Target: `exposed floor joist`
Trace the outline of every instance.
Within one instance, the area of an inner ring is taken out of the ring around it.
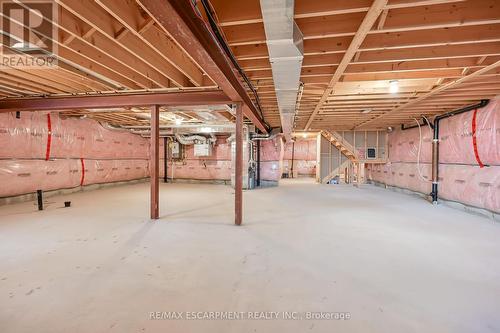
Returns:
[[[306,124],[304,129],[308,130],[314,118],[328,97],[333,91],[337,82],[338,82],[357,51],[365,38],[368,32],[378,18],[387,3],[387,0],[375,0],[367,13],[349,46],[334,74],[319,101],[316,105],[314,110]]]

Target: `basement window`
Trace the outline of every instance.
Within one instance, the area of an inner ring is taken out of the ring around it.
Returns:
[[[372,148],[367,148],[367,159],[375,159],[376,157],[376,148],[370,147]]]

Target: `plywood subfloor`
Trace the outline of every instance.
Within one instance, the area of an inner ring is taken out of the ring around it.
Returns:
[[[138,184],[50,198],[47,210],[37,213],[32,202],[0,207],[0,332],[279,332],[483,332],[498,332],[500,328],[500,224],[482,217],[471,215],[443,206],[434,207],[421,199],[369,186],[359,189],[348,186],[324,185],[290,181],[277,188],[260,189],[244,193],[245,214],[244,227],[232,226],[232,189],[221,185],[161,184],[161,221],[148,222],[148,184]],[[151,311],[304,311],[349,312],[352,318],[346,321],[274,320],[215,321],[149,320]],[[72,200],[72,208],[60,208],[64,200]]]

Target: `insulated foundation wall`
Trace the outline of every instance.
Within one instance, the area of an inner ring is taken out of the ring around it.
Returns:
[[[226,142],[228,135],[217,136],[217,140],[212,151],[212,155],[204,157],[194,156],[194,145],[185,145],[183,157],[175,160],[171,158],[171,153],[169,148],[168,156],[167,173],[169,179],[202,180],[231,181],[231,175],[232,166],[231,155],[231,143]],[[160,174],[164,177],[165,164],[164,163],[164,144],[162,139],[160,146],[160,154],[161,158],[160,165]]]
[[[484,108],[477,110],[475,125],[476,146],[473,141],[473,127],[474,111],[468,112],[441,120],[440,124],[439,165],[439,194],[440,198],[457,202],[495,212],[500,212],[500,100],[497,96]],[[421,142],[418,128],[406,130],[397,130],[389,134],[389,163],[382,165],[368,165],[367,170],[369,179],[389,185],[412,190],[426,194],[431,193],[431,174],[432,130],[428,127],[421,127]],[[421,145],[419,154],[420,141]]]
[[[278,182],[281,178],[283,171],[284,144],[282,138],[279,136],[275,138],[270,140],[261,140],[261,155],[260,170],[261,180],[265,181],[274,182]]]
[[[40,190],[46,191],[100,183],[116,182],[143,178],[149,176],[148,165],[149,140],[125,131],[109,129],[92,120],[71,118],[63,119],[58,113],[38,112],[21,112],[18,119],[15,113],[0,113],[0,198],[30,193]]]
[[[182,158],[176,159],[172,159],[170,149],[168,153],[167,174],[169,179],[199,180],[231,181],[231,177],[233,169],[232,154],[232,143],[227,142],[228,135],[217,135],[217,141],[213,148],[211,156],[203,157],[194,156],[194,149],[193,145],[185,145]],[[279,137],[269,140],[261,140],[261,155],[260,172],[262,181],[277,182],[280,180],[283,172],[283,159],[285,150],[285,146],[281,137]],[[164,162],[164,147],[162,142],[160,146],[160,154],[161,158],[160,167],[160,175],[164,176],[165,163]],[[309,145],[306,143],[299,151],[298,155],[304,162],[308,160],[307,152]],[[244,148],[244,158],[248,159],[250,147]],[[309,172],[306,162],[302,166],[302,172],[307,173]],[[247,164],[244,168],[249,168]],[[246,141],[245,145],[249,145]]]
[[[293,176],[307,176],[314,177],[316,174],[317,146],[317,141],[315,137],[313,138],[297,138],[295,143],[287,142],[284,147],[283,168],[283,172],[291,172],[293,166]]]

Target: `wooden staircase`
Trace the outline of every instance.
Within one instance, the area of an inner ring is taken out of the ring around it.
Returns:
[[[350,161],[351,160],[345,160],[344,162],[323,178],[321,182],[324,184],[328,183],[331,180],[335,177],[340,174],[340,171],[344,169],[349,165]]]
[[[356,163],[359,159],[358,153],[354,147],[341,136],[338,132],[334,131],[325,131],[325,130],[320,133],[327,139],[343,154],[351,161]]]
[[[322,183],[327,183],[333,178],[340,173],[339,171],[345,169],[351,162],[356,169],[359,179],[360,161],[359,156],[354,146],[345,140],[338,132],[334,131],[329,131],[323,130],[320,134],[332,143],[342,154],[346,156],[348,160],[344,162],[321,180]]]

